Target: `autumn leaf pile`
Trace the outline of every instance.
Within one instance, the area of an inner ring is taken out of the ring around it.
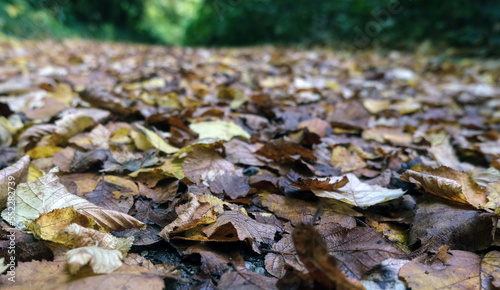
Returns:
[[[167,287],[197,287],[207,289],[385,289],[461,287],[467,289],[494,289],[500,286],[500,254],[497,250],[496,228],[500,206],[500,62],[491,60],[461,59],[390,52],[341,52],[324,49],[302,51],[269,47],[233,49],[178,48],[89,42],[77,40],[32,42],[11,40],[0,42],[0,206],[3,211],[0,232],[2,257],[8,258],[9,233],[16,234],[16,283],[9,282],[7,272],[0,277],[1,286],[21,289],[36,282],[40,289],[138,287],[145,290]],[[176,253],[182,263],[158,259],[147,254],[151,246]],[[16,182],[15,211],[8,210],[13,201],[7,185],[13,178]],[[199,268],[190,272],[186,265]]]

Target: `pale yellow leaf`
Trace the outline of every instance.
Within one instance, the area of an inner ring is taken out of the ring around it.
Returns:
[[[246,138],[250,138],[250,134],[245,131],[244,129],[232,122],[218,121],[211,121],[207,122],[203,122],[191,124],[189,127],[190,129],[199,134],[199,139],[210,138],[217,138],[226,141],[230,141],[233,137],[240,136]]]
[[[116,250],[109,250],[96,247],[81,247],[83,248],[78,248],[68,251],[66,255],[68,268],[71,274],[76,274],[83,266],[88,265],[92,268],[93,272],[97,274],[105,274],[113,272],[122,266],[122,262],[123,256],[121,252]]]
[[[144,151],[154,147],[155,148],[165,153],[170,154],[179,151],[179,149],[169,144],[162,138],[156,133],[138,124],[134,124],[138,129],[138,131],[131,131],[131,136],[134,140],[137,147],[138,148]]]

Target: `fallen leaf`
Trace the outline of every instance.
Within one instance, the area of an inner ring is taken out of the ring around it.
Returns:
[[[234,237],[238,240],[243,241],[247,241],[251,244],[252,248],[255,252],[260,253],[259,246],[260,243],[269,243],[274,240],[274,236],[276,232],[276,228],[274,225],[270,225],[259,223],[254,220],[247,215],[238,210],[234,211],[226,211],[217,217],[217,220],[213,223],[205,227],[202,231],[209,239],[217,239],[217,236],[227,236]]]
[[[234,270],[226,271],[221,277],[217,284],[218,289],[260,289],[273,290],[277,289],[275,285],[277,281],[275,278],[268,277],[252,272],[244,267],[238,265]]]
[[[341,146],[336,146],[333,151],[330,163],[335,167],[341,168],[343,174],[344,173],[350,172],[365,168],[366,164],[360,156],[355,153],[349,151],[345,148]]]
[[[314,222],[312,220],[319,207],[321,207],[320,223],[337,223],[347,228],[350,228],[354,227],[356,223],[353,217],[360,216],[360,214],[352,209],[352,206],[346,204],[335,200],[330,201],[326,199],[318,202],[307,202],[295,198],[272,194],[262,194],[258,196],[261,204],[279,217],[290,221],[295,225],[302,223]]]
[[[59,182],[59,178],[54,174],[58,171],[55,167],[50,172],[33,182],[19,184],[16,193],[16,211],[13,225],[20,229],[26,229],[22,222],[37,219],[42,213],[47,213],[55,209],[72,206],[80,213],[95,218],[96,222],[108,230],[121,230],[134,227],[143,228],[145,225],[132,217],[126,214],[111,210],[101,208],[79,197],[68,192],[66,188]],[[2,215],[5,219],[8,214],[5,210]]]
[[[244,138],[250,138],[249,134],[239,126],[232,122],[218,121],[211,121],[207,122],[194,123],[188,126],[190,129],[195,132],[199,135],[199,139],[211,138],[215,138],[220,139],[225,141],[229,141],[236,136],[240,136]]]
[[[452,245],[453,249],[474,251],[486,249],[493,243],[497,221],[496,215],[492,213],[482,212],[473,209],[468,206],[460,204],[444,204],[438,200],[430,199],[431,200],[421,202],[417,207],[415,213],[415,217],[409,232],[409,245],[413,245],[418,242],[429,250],[437,251],[440,246],[445,245]]]
[[[473,253],[462,251],[454,250],[450,252],[451,256],[446,264],[438,260],[430,264],[425,263],[426,256],[416,258],[402,267],[398,275],[406,281],[407,285],[412,288],[419,289],[425,288],[442,289],[449,287],[467,289],[479,289],[482,285],[489,285],[485,289],[490,288],[488,280],[498,280],[500,276],[497,270],[498,266],[494,264],[485,263],[486,269],[482,270],[483,264],[480,257]],[[486,261],[491,261],[497,252],[492,252],[485,256]]]
[[[9,289],[17,289],[21,290],[36,285],[37,289],[48,290],[56,288],[87,289],[103,288],[108,289],[120,289],[128,287],[151,289],[153,290],[157,289],[159,290],[163,289],[165,284],[163,279],[160,275],[150,271],[144,267],[124,265],[114,272],[106,275],[95,275],[91,272],[82,270],[81,276],[70,275],[67,271],[65,265],[65,261],[54,262],[42,261],[29,262],[19,263],[16,269],[16,277],[15,282],[10,282],[7,275],[2,275],[0,280],[3,285],[8,285]]]
[[[296,227],[292,234],[292,238],[297,255],[308,271],[309,274],[320,287],[327,289],[365,289],[363,285],[357,280],[349,276],[337,267],[337,262],[333,257],[328,254],[327,248],[325,243],[318,231],[311,224],[301,224]]]
[[[70,250],[66,253],[68,269],[71,274],[76,274],[83,266],[88,265],[90,266],[95,274],[104,274],[111,273],[122,266],[123,257],[121,252],[116,250],[109,250],[100,248],[95,246],[93,247],[83,247]]]
[[[303,121],[298,124],[297,129],[307,128],[309,132],[315,133],[316,134],[321,137],[325,136],[328,129],[332,129],[329,123],[323,120],[317,118],[309,120]]]
[[[134,140],[137,147],[141,150],[145,151],[151,148],[155,148],[167,154],[176,153],[179,149],[169,144],[162,138],[156,133],[138,124],[134,124],[139,129],[136,131],[131,131],[131,136]]]
[[[30,156],[25,156],[20,159],[14,164],[4,169],[0,170],[0,184],[3,184],[0,188],[0,209],[4,209],[8,205],[7,202],[13,203],[15,199],[14,192],[18,184],[24,182],[28,174],[28,170],[30,163]],[[9,217],[11,214],[9,211]]]
[[[431,168],[420,165],[415,165],[409,170],[405,171],[401,177],[404,180],[418,185],[424,188],[426,191],[443,198],[461,203],[468,204],[480,209],[484,207],[487,202],[486,191],[479,186],[468,174],[443,166],[436,168]]]
[[[342,270],[350,276],[360,279],[371,269],[385,260],[391,258],[401,258],[406,254],[392,245],[394,244],[388,241],[380,234],[376,232],[374,228],[366,227],[356,227],[352,229],[347,229],[340,227],[323,226],[319,225],[318,229],[326,242],[328,253],[338,261],[338,268]]]
[[[272,275],[278,278],[283,278],[286,272],[285,267],[286,263],[291,266],[298,271],[303,272],[307,270],[297,256],[293,242],[290,235],[286,235],[277,243],[273,244],[272,251],[265,256],[265,266],[267,271]]]
[[[360,181],[353,173],[349,173],[337,180],[333,177],[330,178],[330,183],[337,183],[345,177],[347,177],[349,181],[345,186],[331,191],[323,190],[312,190],[314,194],[320,197],[332,198],[360,207],[366,207],[397,198],[403,195],[406,191],[399,189],[390,189],[375,185],[370,185]],[[327,178],[318,178],[319,181],[323,181]]]

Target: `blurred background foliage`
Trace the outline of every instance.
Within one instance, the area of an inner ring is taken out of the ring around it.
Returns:
[[[231,45],[284,44],[344,46],[361,48],[373,46],[396,48],[412,48],[421,43],[431,43],[438,47],[452,46],[482,54],[500,54],[500,0],[465,0],[443,1],[405,0],[202,0],[2,0],[0,4],[0,31],[2,35],[26,38],[51,38],[78,37],[98,39],[178,45],[221,46]]]

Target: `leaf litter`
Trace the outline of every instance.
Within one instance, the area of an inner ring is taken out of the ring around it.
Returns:
[[[459,287],[493,289],[500,286],[497,224],[500,200],[499,67],[493,60],[440,58],[396,52],[351,52],[316,49],[305,51],[272,47],[231,49],[181,48],[68,40],[62,42],[1,40],[1,64],[10,74],[0,76],[0,160],[1,252],[8,258],[8,233],[17,234],[17,284],[11,283],[8,272],[0,277],[1,286],[20,289],[35,282],[41,289],[106,287],[111,289],[136,286],[151,289],[196,287],[226,289],[362,289]],[[51,74],[53,65],[65,69]]]

